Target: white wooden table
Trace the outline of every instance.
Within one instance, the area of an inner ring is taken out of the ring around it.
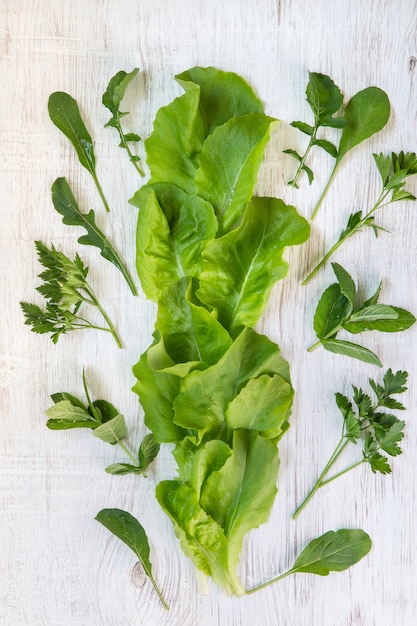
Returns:
[[[330,266],[305,288],[299,285],[301,278],[339,233],[350,212],[369,206],[380,190],[372,153],[417,149],[417,3],[412,0],[300,0],[70,0],[0,0],[0,192],[1,224],[0,269],[2,308],[0,333],[0,625],[4,626],[253,626],[412,626],[417,620],[416,478],[417,326],[399,335],[367,333],[362,342],[379,354],[386,368],[409,370],[404,453],[392,462],[392,476],[373,475],[365,465],[319,492],[295,523],[289,517],[303,494],[308,490],[339,437],[340,417],[333,401],[336,390],[349,394],[351,384],[366,386],[368,378],[382,375],[376,367],[319,350],[309,355],[305,348],[313,341],[312,318],[319,295],[334,278]],[[51,394],[61,390],[83,395],[81,375],[84,366],[94,395],[112,401],[126,417],[132,446],[145,434],[142,411],[131,389],[134,379],[130,369],[151,341],[156,308],[141,295],[134,299],[117,271],[103,261],[96,250],[79,250],[90,266],[91,279],[120,330],[125,348],[119,351],[110,336],[90,331],[64,336],[57,345],[24,327],[19,300],[34,301],[39,270],[33,241],[39,239],[74,255],[80,231],[64,226],[51,205],[50,186],[57,176],[67,176],[84,205],[94,208],[134,271],[135,210],[127,202],[141,183],[117,144],[112,130],[102,128],[108,117],[100,98],[112,74],[138,66],[142,70],[126,101],[133,115],[125,120],[145,138],[150,132],[156,110],[181,92],[172,76],[194,65],[212,65],[244,75],[265,103],[266,112],[283,120],[269,146],[258,184],[259,193],[281,197],[308,217],[331,168],[331,158],[318,151],[312,156],[316,179],[310,188],[304,178],[298,192],[285,184],[294,172],[294,161],[281,151],[288,147],[301,148],[305,139],[288,124],[295,119],[309,120],[304,93],[309,70],[329,74],[348,97],[367,86],[376,85],[388,92],[393,112],[387,128],[352,153],[341,169],[314,225],[309,243],[288,253],[289,276],[276,286],[259,329],[277,342],[290,363],[296,396],[290,430],[282,441],[278,495],[269,522],[248,536],[241,563],[242,580],[248,588],[284,571],[310,539],[330,529],[361,527],[373,538],[373,550],[351,570],[323,578],[301,573],[251,596],[232,600],[214,587],[207,596],[200,596],[193,569],[181,551],[168,521],[153,495],[158,480],[174,476],[175,466],[168,447],[162,450],[148,478],[108,476],[103,468],[121,455],[84,431],[53,432],[44,427]],[[410,202],[387,209],[377,217],[390,232],[375,239],[370,230],[351,239],[335,257],[370,292],[383,278],[382,301],[417,312],[417,207]],[[105,217],[87,173],[80,166],[70,145],[49,120],[46,106],[50,92],[63,89],[76,98],[94,136],[98,167],[113,212]],[[165,613],[129,550],[93,519],[105,506],[131,510],[149,532],[154,573],[172,609]],[[415,179],[408,186],[416,194]]]

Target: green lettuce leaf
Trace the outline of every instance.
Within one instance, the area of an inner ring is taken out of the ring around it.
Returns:
[[[286,246],[300,244],[307,240],[310,230],[308,222],[296,212],[296,208],[286,205],[281,199],[254,197],[247,207],[241,226],[220,238],[210,241],[203,252],[204,262],[204,270],[200,278],[200,288],[197,293],[200,300],[214,309],[219,320],[234,337],[245,326],[254,326],[261,316],[266,306],[271,289],[275,282],[286,275],[289,265],[283,258],[283,253]]]
[[[252,197],[257,178],[259,168],[262,162],[265,148],[269,140],[271,124],[276,120],[267,116],[256,113],[239,117],[233,117],[224,124],[220,126],[206,139],[198,158],[199,166],[195,176],[195,192],[213,205],[219,224],[219,234],[226,232],[240,219],[247,204]]]

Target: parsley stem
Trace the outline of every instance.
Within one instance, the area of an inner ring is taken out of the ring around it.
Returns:
[[[122,348],[123,346],[115,328],[111,320],[106,312],[101,305],[97,297],[91,287],[92,286],[88,286],[88,289],[85,285],[85,289],[91,299],[93,304],[97,307],[100,312],[108,325],[108,328],[104,330],[106,330],[112,334],[119,348]]]
[[[301,503],[293,514],[291,519],[295,520],[298,515],[305,507],[312,498],[317,491],[325,484],[325,478],[331,468],[342,453],[349,442],[349,440],[343,435],[340,440],[331,456],[320,475],[313,487]]]
[[[341,476],[354,469],[360,465],[368,461],[365,457],[360,460],[334,475],[330,478],[322,481],[320,487],[324,486],[330,483],[337,478]]]

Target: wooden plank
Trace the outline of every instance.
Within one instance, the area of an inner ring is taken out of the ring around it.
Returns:
[[[349,392],[351,383],[364,386],[378,369],[318,350],[309,355],[305,348],[314,341],[312,318],[319,295],[334,278],[329,266],[306,288],[298,283],[342,229],[350,212],[368,207],[379,193],[379,181],[371,153],[416,150],[415,125],[417,110],[417,14],[415,2],[379,0],[366,2],[270,0],[255,3],[248,0],[155,0],[151,2],[82,0],[3,0],[0,4],[0,158],[0,203],[1,207],[0,290],[4,301],[0,330],[0,413],[3,425],[0,450],[0,626],[122,626],[139,623],[149,626],[218,626],[312,624],[350,626],[389,624],[408,626],[415,622],[417,574],[415,504],[417,483],[414,450],[417,436],[412,409],[417,404],[417,328],[400,335],[366,335],[363,343],[377,351],[386,367],[410,371],[410,388],[405,397],[407,429],[403,455],[395,459],[391,476],[373,476],[366,466],[322,490],[294,523],[289,518],[303,494],[310,488],[339,435],[340,423],[334,404],[334,391]],[[168,448],[162,451],[148,479],[107,476],[104,467],[120,458],[116,450],[84,432],[54,433],[44,427],[50,393],[63,390],[81,395],[83,366],[96,396],[110,399],[126,417],[132,447],[145,435],[142,411],[131,389],[134,379],[130,369],[151,341],[156,308],[141,295],[134,299],[116,270],[106,266],[96,250],[82,250],[98,293],[119,327],[125,347],[119,351],[111,338],[93,332],[63,337],[57,345],[24,327],[19,300],[33,300],[39,270],[32,241],[41,239],[74,254],[78,234],[62,224],[51,205],[50,186],[57,176],[67,176],[84,206],[94,208],[99,223],[107,226],[133,273],[136,211],[126,202],[142,182],[117,146],[114,131],[102,128],[108,117],[100,97],[114,72],[139,66],[142,72],[128,95],[130,129],[148,136],[156,110],[181,92],[172,76],[196,64],[239,72],[254,86],[268,113],[282,120],[270,143],[258,183],[257,193],[281,196],[308,218],[330,171],[332,159],[317,150],[311,157],[316,179],[310,188],[304,178],[298,191],[285,185],[294,172],[294,161],[281,151],[289,146],[302,150],[306,139],[288,124],[295,119],[310,120],[304,92],[309,70],[327,73],[349,98],[365,86],[378,85],[388,93],[393,111],[388,127],[348,156],[317,218],[308,244],[289,252],[290,275],[275,287],[259,329],[276,341],[291,364],[293,382],[297,392],[291,428],[282,442],[279,493],[269,522],[248,536],[240,569],[245,586],[253,586],[285,570],[310,539],[331,528],[362,527],[371,535],[375,547],[367,558],[347,572],[323,578],[299,574],[248,598],[228,598],[213,586],[207,596],[200,595],[193,567],[183,554],[153,494],[157,481],[175,475],[175,465]],[[391,232],[374,239],[370,231],[356,235],[335,257],[370,292],[383,277],[382,300],[416,312],[417,214],[411,201],[381,211],[380,223]],[[98,172],[113,212],[106,216],[86,171],[80,167],[71,147],[47,118],[48,94],[61,88],[77,98],[95,140]],[[93,519],[99,509],[114,506],[132,511],[149,531],[155,575],[172,609],[166,614],[130,552]],[[416,180],[407,185],[416,194]]]

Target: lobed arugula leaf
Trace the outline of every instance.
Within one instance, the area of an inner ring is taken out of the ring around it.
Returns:
[[[137,296],[137,289],[125,266],[120,257],[108,239],[96,224],[94,211],[90,210],[87,214],[82,213],[66,179],[64,178],[59,178],[52,184],[52,201],[57,212],[62,215],[64,224],[69,225],[79,226],[85,229],[87,233],[78,239],[79,244],[90,245],[99,248],[102,257],[114,264],[119,270],[127,282],[133,294]]]

